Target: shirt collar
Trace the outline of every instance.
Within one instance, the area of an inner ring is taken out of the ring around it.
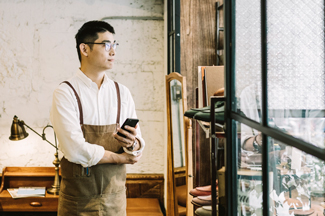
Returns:
[[[78,68],[77,75],[81,80],[83,82],[90,88],[93,82],[90,78],[89,78],[79,69]],[[107,75],[105,72],[103,82],[101,86],[104,87],[108,84],[110,80]]]
[[[101,86],[101,87],[105,88],[111,80],[109,79],[106,73],[105,72],[103,82]]]

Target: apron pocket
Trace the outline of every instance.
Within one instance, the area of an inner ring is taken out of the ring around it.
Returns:
[[[77,210],[78,202],[75,200],[74,200],[60,191],[59,201],[58,208],[58,216],[68,216],[66,215],[73,216],[77,216]]]
[[[98,212],[100,211],[85,211],[83,212],[78,212],[78,216],[98,216],[103,215]]]
[[[98,216],[102,215],[100,209],[101,211],[100,205],[100,201],[98,201],[102,198],[95,197],[94,198],[84,199],[82,199],[78,200],[78,216]]]
[[[125,188],[117,193],[107,194],[103,195],[102,200],[101,198],[102,211],[103,215],[108,215],[125,216],[126,214],[126,193]]]

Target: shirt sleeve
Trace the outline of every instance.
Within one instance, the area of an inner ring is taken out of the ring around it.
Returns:
[[[84,167],[89,167],[95,165],[100,161],[103,156],[105,151],[103,147],[95,144],[91,144],[85,141],[80,125],[78,104],[75,96],[72,90],[68,89],[69,87],[62,84],[54,91],[52,104],[50,116],[51,121],[59,142],[59,150],[63,153],[65,158],[69,161],[78,164],[80,164]]]
[[[259,120],[256,101],[256,92],[254,92],[254,88],[251,86],[245,88],[242,92],[240,96],[240,108],[246,116],[247,117],[258,122]],[[258,132],[259,131],[254,130],[248,126],[244,124],[241,124],[241,146],[243,146],[248,139],[254,136],[253,131],[257,136]]]

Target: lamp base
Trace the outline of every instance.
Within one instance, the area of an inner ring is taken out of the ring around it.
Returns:
[[[47,189],[47,191],[49,194],[58,195],[59,195],[60,188],[58,187],[54,187],[54,186],[51,188]]]
[[[59,171],[59,167],[60,161],[58,157],[58,151],[56,151],[55,156],[55,161],[54,159],[53,163],[55,166],[55,172],[54,183],[51,188],[47,189],[47,192],[50,194],[59,195],[60,187]]]

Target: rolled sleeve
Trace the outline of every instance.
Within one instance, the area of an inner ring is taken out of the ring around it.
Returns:
[[[143,151],[145,146],[145,142],[143,138],[139,136],[137,136],[135,137],[139,140],[140,144],[140,149],[137,151],[142,152]]]
[[[138,155],[138,154],[143,152],[145,146],[145,142],[143,138],[140,136],[141,134],[140,129],[138,126],[137,131],[139,133],[140,133],[140,135],[138,134],[136,136],[136,139],[139,141],[140,149],[135,151],[129,151],[127,148],[123,147],[124,152],[128,153],[129,154],[136,155],[134,156]]]

